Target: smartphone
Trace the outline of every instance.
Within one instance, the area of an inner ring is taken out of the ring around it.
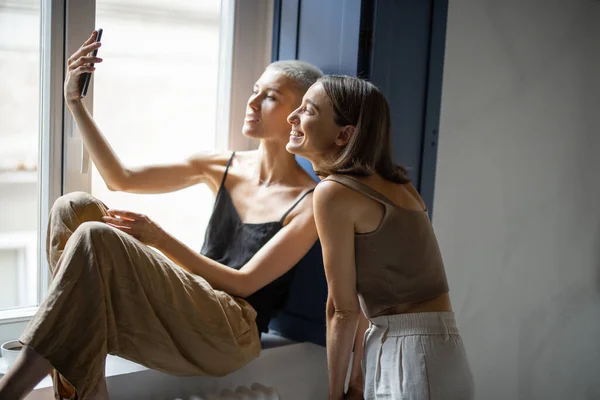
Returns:
[[[87,93],[89,86],[91,78],[92,73],[84,73],[83,76],[83,83],[81,91],[81,97],[85,97]],[[97,38],[96,36],[95,42],[99,42],[101,39],[103,31],[104,30],[100,28],[99,30],[98,28]],[[92,56],[97,56],[98,50],[99,49],[95,49],[92,53]],[[95,64],[91,63],[91,67]]]

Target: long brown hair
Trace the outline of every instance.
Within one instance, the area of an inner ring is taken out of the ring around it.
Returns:
[[[334,75],[325,75],[320,80],[333,106],[336,125],[341,126],[353,125],[356,129],[354,133],[345,147],[334,161],[328,165],[323,166],[317,173],[322,175],[339,174],[345,174],[361,176],[369,176],[377,173],[387,180],[398,183],[408,183],[407,172],[405,168],[393,162],[391,140],[391,125],[389,107],[386,99],[379,89],[371,83],[361,79],[348,76]]]

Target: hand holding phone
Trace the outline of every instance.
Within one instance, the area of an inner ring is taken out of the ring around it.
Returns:
[[[91,78],[91,72],[87,72],[83,74],[83,82],[81,92],[81,97],[85,97],[87,93],[89,86]],[[96,43],[100,43],[103,31],[103,29],[101,28],[97,30],[97,34],[95,39],[94,42]],[[97,57],[98,51],[98,47],[96,47],[92,52],[92,57]],[[92,62],[89,64],[93,69],[94,65],[94,62]]]
[[[102,59],[97,56],[98,49],[101,45],[100,41],[102,34],[102,28],[94,32],[83,44],[68,60],[64,90],[65,98],[67,102],[83,98],[87,93],[90,82],[91,74],[95,69],[94,64],[102,62]]]

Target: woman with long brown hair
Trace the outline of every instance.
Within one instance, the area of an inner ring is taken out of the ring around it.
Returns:
[[[293,131],[286,149],[310,160],[316,173],[324,179],[316,188],[314,196],[315,219],[322,247],[329,294],[327,305],[327,349],[331,400],[352,399],[426,400],[468,400],[473,398],[473,383],[465,352],[452,310],[444,265],[426,206],[406,175],[405,169],[393,163],[391,147],[391,129],[389,109],[386,99],[375,85],[360,79],[344,76],[324,76],[307,91],[299,108],[288,117]],[[353,345],[354,359],[348,392],[344,393],[344,386]]]

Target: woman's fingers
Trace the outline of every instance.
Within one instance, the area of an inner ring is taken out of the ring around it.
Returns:
[[[83,65],[101,63],[103,60],[101,58],[92,56],[85,56],[80,58],[70,65],[69,64],[69,69],[75,69]]]
[[[106,224],[129,235],[139,240],[140,240],[140,236],[138,232],[134,229],[133,228],[114,224],[106,222]]]
[[[102,219],[106,224],[128,234],[146,244],[152,246],[158,242],[164,232],[160,227],[147,217],[145,215],[128,211],[109,209],[107,216],[103,216]]]
[[[145,216],[141,214],[129,211],[112,209],[107,210],[107,211],[110,215],[128,219],[133,221],[145,219]]]
[[[86,45],[93,43],[96,38],[98,34],[98,33],[95,29],[91,34],[89,38],[85,41],[83,45],[85,46]]]
[[[76,52],[69,57],[67,65],[67,72],[64,84],[64,96],[67,101],[79,99],[81,98],[81,94],[80,90],[81,84],[81,80],[80,76],[85,73],[94,73],[95,67],[91,64],[101,63],[103,59],[89,54],[101,46],[101,43],[95,41],[97,37],[97,31],[94,31],[91,35]]]
[[[140,237],[139,222],[137,221],[133,221],[105,216],[102,217],[104,223],[112,227],[128,234],[137,239],[141,238]]]
[[[75,53],[71,55],[68,60],[68,65],[70,65],[79,59],[80,57],[90,53],[93,50],[101,46],[101,42],[95,42],[98,33],[95,29],[90,36]]]
[[[119,226],[132,229],[133,228],[134,228],[138,225],[138,221],[128,219],[112,217],[110,216],[104,216],[103,215],[102,220],[107,223],[115,226]]]
[[[81,53],[80,56],[86,55],[99,48],[103,44],[100,42],[95,42],[81,47],[79,51],[77,51]]]
[[[76,62],[82,57],[86,56],[94,50],[99,48],[100,46],[101,48],[101,42],[94,42],[94,43],[87,45],[83,46],[71,56],[68,60],[67,64],[70,66]]]
[[[80,75],[84,73],[91,73],[95,71],[95,67],[85,65],[79,67],[73,71],[75,75]]]

